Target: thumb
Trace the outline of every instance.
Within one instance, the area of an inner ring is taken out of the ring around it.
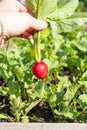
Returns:
[[[38,20],[32,17],[31,24],[30,25],[32,29],[37,30],[41,30],[47,27],[47,23],[43,20]]]

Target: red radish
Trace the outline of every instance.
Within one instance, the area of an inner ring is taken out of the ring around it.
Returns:
[[[33,74],[38,78],[42,79],[42,83],[44,79],[47,75],[48,73],[48,67],[46,63],[42,61],[38,62],[35,62],[32,67]]]

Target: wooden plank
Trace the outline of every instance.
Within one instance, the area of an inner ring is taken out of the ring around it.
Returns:
[[[79,123],[81,124],[77,123],[0,123],[0,130],[87,130],[87,124],[84,123],[84,124]]]

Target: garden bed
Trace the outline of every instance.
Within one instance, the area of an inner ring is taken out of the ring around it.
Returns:
[[[36,1],[26,0],[26,5],[30,10],[30,11],[34,13],[36,18],[46,20],[48,23],[48,27],[41,31],[36,31],[32,39],[26,39],[22,38],[14,37],[10,39],[6,42],[6,48],[0,50],[0,121],[3,122],[16,123],[14,122],[31,123],[36,123],[34,122],[41,123],[87,123],[87,32],[84,32],[82,28],[87,19],[81,18],[74,18],[70,17],[78,6],[78,0],[73,0],[75,1],[70,0],[69,3],[58,9],[57,1],[51,0],[45,0],[41,4],[40,0]],[[41,65],[38,67],[34,65]]]
[[[78,30],[73,33],[66,34],[66,47],[64,43],[65,42],[61,42],[61,46],[60,47],[56,53],[58,55],[58,59],[56,61],[55,62],[51,58],[50,63],[52,68],[50,68],[49,74],[46,80],[45,81],[44,91],[44,95],[42,95],[42,85],[41,80],[39,80],[35,77],[33,75],[31,71],[31,66],[33,62],[31,57],[31,59],[30,59],[26,56],[29,55],[32,57],[32,54],[26,49],[31,49],[31,46],[29,42],[25,39],[15,38],[11,39],[10,43],[15,43],[14,49],[13,47],[9,47],[9,49],[5,53],[7,54],[4,60],[3,68],[3,70],[1,66],[0,81],[0,113],[3,115],[0,115],[1,120],[0,121],[3,122],[21,122],[19,121],[26,122],[34,122],[45,123],[43,122],[52,123],[57,123],[61,122],[70,123],[86,123],[87,121],[87,112],[86,108],[87,104],[86,100],[86,85],[85,87],[86,79],[86,57],[85,57],[87,49],[85,49],[86,43],[87,33]],[[55,50],[50,48],[54,46],[50,46],[49,50],[50,52],[50,50],[54,52]],[[2,60],[4,56],[3,54],[4,50],[1,51],[2,57],[1,56]],[[43,53],[45,55],[48,50],[48,49],[45,49]],[[64,37],[59,35],[59,38],[63,38],[64,40],[65,35],[64,33]],[[63,57],[66,57],[66,63],[66,67],[64,62],[65,60]],[[11,81],[12,77],[17,81]],[[74,58],[72,54],[72,53],[73,52],[74,54],[75,52]],[[61,61],[58,65],[57,61]],[[51,44],[47,44],[46,47],[47,47]],[[22,54],[22,59],[20,62],[21,56]],[[66,101],[67,97],[70,97]],[[52,53],[49,52],[50,56]],[[25,106],[20,106],[23,104]],[[85,43],[82,41],[85,40]],[[53,62],[56,63],[54,65]],[[27,69],[23,69],[23,67],[25,68]],[[69,104],[68,108],[67,104]],[[70,49],[72,50],[71,53]],[[10,64],[7,63],[9,62]],[[8,75],[11,74],[13,75]]]

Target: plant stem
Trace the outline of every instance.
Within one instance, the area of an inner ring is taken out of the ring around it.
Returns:
[[[42,99],[44,95],[44,79],[42,79]]]
[[[35,32],[34,37],[34,53],[35,59],[36,61],[40,61],[41,60],[40,55],[40,31],[36,31],[38,32]],[[40,13],[40,0],[38,0],[37,9],[37,11],[36,18],[39,19]]]
[[[3,58],[2,64],[2,68],[1,71],[3,71],[3,67],[6,59],[6,54],[8,50],[9,45],[9,41],[8,39],[7,44],[5,50],[5,54]]]
[[[38,31],[39,32],[35,32],[34,37],[34,53],[35,59],[36,61],[40,61],[41,57],[40,59],[40,32]]]
[[[38,0],[37,8],[37,12],[36,17],[38,20],[40,16],[40,0]]]

